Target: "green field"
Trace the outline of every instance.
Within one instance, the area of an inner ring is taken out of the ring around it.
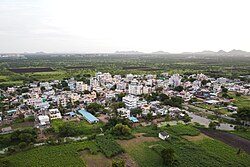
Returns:
[[[125,151],[139,166],[146,167],[163,167],[163,161],[159,153],[162,148],[173,148],[175,152],[177,161],[177,166],[183,167],[190,166],[211,166],[216,167],[229,166],[236,167],[234,166],[242,167],[250,165],[250,156],[242,152],[240,155],[237,155],[237,150],[223,143],[200,134],[198,130],[189,125],[183,125],[179,124],[175,126],[164,127],[153,130],[153,127],[139,127],[134,130],[134,134],[143,133],[147,133],[147,129],[151,135],[157,135],[159,131],[165,131],[169,133],[170,137],[169,141],[165,141],[161,140],[156,137],[137,137],[132,139],[119,142]],[[101,155],[101,150],[94,141],[88,141],[51,146],[43,146],[26,151],[15,153],[13,155],[2,158],[1,161],[6,160],[10,163],[9,166],[12,167],[18,166],[19,167],[26,166],[24,167],[49,166],[84,166],[87,164],[91,164],[91,161],[103,162],[105,164],[110,164],[111,159],[106,159],[102,153]],[[109,143],[103,147],[106,150],[113,150]],[[104,144],[100,139],[99,144]],[[85,152],[86,148],[90,152]]]
[[[230,166],[250,166],[250,156],[246,154],[236,155],[237,150],[219,141],[208,138],[209,137],[202,138],[197,141],[189,141],[183,138],[182,139],[182,135],[192,135],[191,138],[197,136],[193,136],[198,135],[197,130],[189,126],[185,128],[185,125],[178,125],[176,126],[163,128],[162,130],[167,131],[170,135],[170,141],[161,141],[163,140],[146,142],[129,146],[127,145],[124,147],[126,152],[137,162],[139,166],[151,167],[158,166],[163,166],[161,158],[158,153],[151,148],[156,146],[160,148],[164,147],[167,148],[169,147],[174,149],[177,157],[178,162],[178,166],[184,167],[189,166],[211,166],[215,167]],[[146,132],[146,128],[149,128],[149,133],[152,133],[151,127],[144,127],[140,129],[142,130],[137,129],[137,132]]]
[[[240,96],[236,96],[235,92],[230,92],[228,93],[232,98],[233,96],[234,102],[233,100],[234,105],[236,105],[238,107],[248,107],[246,106],[250,107],[250,96],[246,96],[242,95]]]
[[[50,166],[54,166],[58,167],[62,166],[67,167],[80,167],[85,166],[84,162],[81,158],[78,152],[79,149],[83,150],[84,149],[89,149],[93,152],[97,152],[99,150],[95,143],[91,141],[86,141],[84,142],[74,143],[55,146],[43,146],[26,151],[21,152],[4,158],[1,160],[8,160],[10,163],[9,167],[33,167]]]
[[[230,132],[232,133],[239,136],[244,138],[250,140],[250,130],[249,129],[246,131],[234,131]]]
[[[102,123],[94,124],[90,124],[86,121],[74,122],[75,121],[68,122],[64,122],[60,119],[57,119],[52,121],[52,126],[55,132],[55,133],[59,133],[59,128],[63,126],[67,126],[68,127],[72,130],[73,130],[79,135],[89,135],[94,134],[98,132],[100,132],[100,128],[104,125]]]

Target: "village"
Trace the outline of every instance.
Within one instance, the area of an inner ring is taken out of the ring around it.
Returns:
[[[175,164],[178,160],[175,156],[174,150],[169,147],[173,145],[175,150],[182,147],[179,142],[181,141],[196,148],[192,159],[202,147],[197,147],[194,141],[199,140],[204,142],[211,137],[216,148],[222,145],[217,139],[238,149],[239,154],[243,150],[249,153],[248,140],[240,137],[248,137],[249,117],[248,113],[250,89],[249,83],[236,79],[232,80],[227,78],[210,78],[203,74],[184,75],[163,73],[159,75],[138,75],[128,74],[124,76],[98,72],[93,76],[83,81],[73,79],[55,80],[43,82],[34,82],[20,86],[7,87],[5,90],[1,90],[1,111],[0,121],[1,131],[0,135],[1,147],[0,153],[4,158],[1,163],[9,165],[8,155],[14,159],[15,155],[24,156],[26,150],[30,154],[39,148],[43,150],[44,154],[36,152],[36,156],[54,160],[59,158],[47,157],[56,147],[50,147],[56,145],[61,150],[67,145],[72,152],[64,152],[68,157],[57,164],[69,162],[69,157],[78,160],[79,156],[73,157],[76,150],[83,159],[79,164],[83,163],[88,166],[110,166],[119,162],[123,166],[132,166],[143,165],[149,155],[157,154],[160,159],[154,158],[149,166],[162,165],[168,164],[169,153],[173,159],[170,164]],[[82,150],[89,149],[90,153]],[[37,162],[32,159],[29,163]],[[205,156],[211,154],[206,151]],[[140,144],[146,144],[143,148]],[[101,160],[104,164],[100,165]],[[74,145],[77,145],[77,151]]]
[[[72,78],[61,81],[57,80],[48,82],[36,82],[21,86],[9,87],[5,90],[1,90],[1,97],[2,101],[0,123],[2,127],[2,133],[8,133],[13,130],[11,125],[19,120],[31,120],[34,122],[33,126],[42,129],[52,126],[51,121],[58,119],[65,121],[80,120],[84,119],[91,124],[101,122],[108,122],[109,118],[116,116],[121,118],[130,120],[135,125],[160,124],[172,120],[170,123],[177,121],[185,123],[192,121],[208,127],[212,120],[208,119],[208,115],[213,115],[232,122],[236,119],[231,116],[237,113],[238,108],[233,99],[227,92],[234,93],[238,96],[242,95],[246,96],[250,96],[250,85],[239,80],[232,80],[225,78],[210,78],[203,74],[195,74],[188,76],[183,76],[176,74],[170,76],[164,72],[160,77],[155,75],[139,75],[127,74],[126,76],[116,75],[112,76],[110,73],[97,72],[95,76],[90,78],[88,84],[81,81],[77,81]],[[233,130],[234,125],[225,123],[221,127],[218,121],[217,127],[226,130]],[[198,110],[202,112],[194,112]]]

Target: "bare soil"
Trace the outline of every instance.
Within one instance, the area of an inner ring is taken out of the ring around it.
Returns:
[[[209,138],[211,138],[206,135],[202,133],[201,133],[197,136],[182,136],[183,138],[189,141],[194,142],[202,141],[204,139]]]

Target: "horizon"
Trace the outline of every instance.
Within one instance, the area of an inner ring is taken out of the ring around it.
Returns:
[[[218,54],[218,52],[226,52],[223,54],[231,54],[229,53],[233,51],[242,52],[246,52],[246,54],[249,54],[250,52],[243,50],[238,49],[234,49],[227,51],[221,49],[221,50],[216,51],[210,50],[206,50],[194,52],[185,51],[183,52],[175,53],[161,50],[157,51],[148,52],[144,52],[133,50],[122,51],[108,52],[58,52],[46,52],[42,51],[26,52],[10,52],[2,53],[0,51],[0,54],[164,54],[162,55],[167,54]],[[210,53],[203,53],[205,52],[212,52]]]

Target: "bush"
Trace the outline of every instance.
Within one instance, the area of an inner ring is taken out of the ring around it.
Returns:
[[[22,142],[18,144],[18,147],[21,149],[25,149],[23,148],[27,147],[27,144],[24,142]]]
[[[124,167],[125,165],[125,161],[123,160],[113,160],[112,163],[112,167]]]

